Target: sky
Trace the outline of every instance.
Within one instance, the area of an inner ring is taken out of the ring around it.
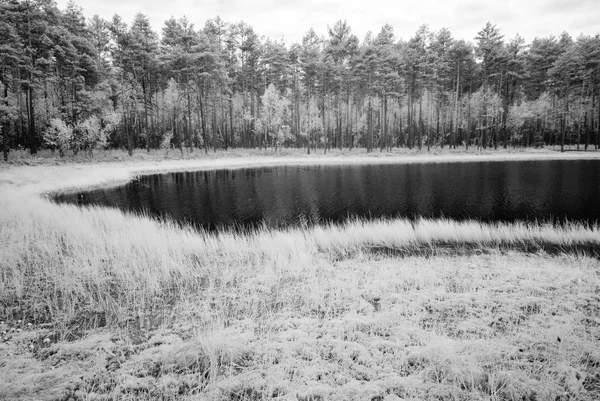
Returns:
[[[179,18],[185,15],[198,29],[203,27],[206,20],[218,16],[227,22],[243,21],[252,26],[257,34],[276,40],[283,39],[288,44],[300,41],[311,26],[320,35],[327,35],[327,26],[332,26],[338,19],[347,20],[354,34],[362,41],[368,31],[377,34],[386,23],[393,27],[396,37],[408,40],[422,24],[427,24],[433,32],[445,27],[450,30],[454,38],[473,41],[479,30],[489,21],[497,26],[508,41],[519,33],[528,44],[536,37],[558,36],[565,30],[574,38],[581,34],[590,35],[600,34],[600,0],[373,0],[147,0],[143,1],[109,0],[75,0],[75,4],[83,8],[84,15],[88,18],[96,14],[109,21],[114,14],[119,14],[125,22],[131,23],[136,13],[141,12],[149,18],[154,30],[160,34],[165,21],[171,17]],[[64,9],[68,0],[56,0],[59,8]]]

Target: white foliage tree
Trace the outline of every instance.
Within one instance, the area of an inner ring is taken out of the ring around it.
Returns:
[[[276,87],[272,84],[270,84],[265,91],[264,95],[261,97],[263,109],[262,116],[263,126],[267,135],[271,134],[275,147],[280,146],[285,139],[286,131],[281,129],[282,125],[284,125],[284,117],[286,113],[286,110],[290,103],[288,99],[280,95]]]
[[[52,150],[57,149],[61,158],[64,156],[66,150],[71,147],[73,139],[73,129],[67,125],[64,121],[58,118],[54,118],[49,121],[49,125],[43,133],[43,140]]]

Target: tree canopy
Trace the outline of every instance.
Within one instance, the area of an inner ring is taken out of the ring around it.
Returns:
[[[568,36],[536,38],[529,45],[519,36],[508,40],[491,21],[474,34],[473,41],[457,40],[446,27],[434,33],[424,24],[407,41],[396,39],[392,25],[385,24],[378,33],[359,40],[345,20],[334,21],[323,36],[309,28],[301,42],[289,44],[260,36],[254,28],[243,22],[227,22],[216,16],[199,29],[186,18],[169,18],[159,32],[154,30],[146,16],[138,13],[130,24],[116,15],[109,22],[96,15],[86,19],[81,9],[72,2],[62,11],[50,0],[1,0],[0,7],[0,132],[5,159],[11,149],[26,148],[35,154],[41,147],[65,153],[112,147],[143,148],[211,149],[237,147],[303,146],[308,150],[362,146],[384,150],[394,147],[470,146],[487,147],[569,145],[597,148],[600,141],[600,36]]]

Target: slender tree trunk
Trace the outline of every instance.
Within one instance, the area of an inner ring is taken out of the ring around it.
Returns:
[[[144,131],[146,138],[146,145],[147,151],[149,154],[150,150],[150,146],[151,142],[148,119],[148,105],[147,92],[145,76],[142,80],[142,86],[144,105]]]
[[[0,128],[0,135],[2,135],[2,140],[3,158],[5,162],[8,161],[8,135],[9,133],[7,127],[8,127],[8,123],[1,125]]]
[[[6,121],[5,123],[0,126],[0,135],[2,135],[2,143],[3,157],[4,161],[8,161],[8,153],[9,151],[8,146],[9,126],[10,122]],[[4,102],[7,109],[9,105],[8,92],[8,83],[4,81]]]
[[[311,151],[312,133],[312,119],[310,107],[310,87],[307,87],[307,112],[306,116],[307,126],[307,142],[308,140],[307,152],[310,156]]]
[[[440,105],[438,102],[436,109],[436,141],[439,140],[440,136]]]
[[[492,121],[492,123],[494,131],[494,138],[495,138],[494,142],[494,146],[495,150],[497,150],[499,139],[499,119],[496,117],[494,117]]]
[[[174,107],[173,114],[173,126],[174,134],[177,135],[179,148],[182,156],[184,155],[184,140],[182,130],[178,128],[177,123],[177,112],[175,108]]]
[[[405,145],[406,140],[405,139],[405,134],[403,131],[402,120],[401,107],[399,107],[399,115],[398,122],[399,136],[399,140],[401,145]]]
[[[230,139],[229,142],[231,147],[235,148],[235,135],[233,109],[233,100],[230,96],[228,100],[229,108],[229,123],[230,127],[229,131],[230,135]]]
[[[419,97],[419,116],[418,137],[418,146],[420,152],[422,149],[422,136],[423,132],[422,109],[422,92]]]
[[[227,125],[227,118],[226,114],[222,114],[221,116],[220,127],[220,135],[222,136],[224,143],[224,150],[227,151],[229,147],[228,138]],[[221,105],[221,113],[224,113],[223,107]]]
[[[204,145],[205,154],[208,154],[208,140],[206,126],[205,113],[206,115],[204,101],[203,102],[204,93],[204,82],[202,85],[202,90],[198,95],[199,108],[201,123],[202,132]]]
[[[26,93],[27,95],[26,99],[28,114],[28,129],[29,145],[31,154],[37,154],[38,146],[37,141],[35,121],[34,98],[34,92],[31,81],[30,82]]]
[[[324,154],[328,153],[327,152],[328,140],[328,135],[326,121],[326,117],[325,113],[326,109],[326,100],[325,93],[323,93],[322,112],[323,127],[324,137]]]
[[[431,97],[431,91],[428,91],[428,97],[427,118],[427,125],[426,130],[424,127],[424,129],[426,133],[427,150],[429,153],[431,146],[431,142],[432,132],[431,128],[432,124]]]
[[[562,127],[561,134],[561,152],[564,152],[565,137],[566,133],[565,132],[567,128],[568,121],[569,103],[569,78],[567,78],[567,86],[565,104],[565,110],[563,114],[562,122],[561,129]]]
[[[388,112],[388,101],[387,94],[384,94],[383,107],[384,105],[383,114],[383,133],[385,140],[385,148],[387,152],[391,151],[389,137]]]
[[[256,103],[255,94],[254,90],[250,90],[250,94],[251,114],[251,118],[249,128],[249,134],[250,140],[252,144],[252,147],[256,147],[256,143],[259,139],[259,137],[257,141],[255,130],[255,126],[256,110]]]
[[[48,86],[48,80],[46,79],[44,79],[44,97],[45,113],[46,121],[48,121],[50,120],[49,109],[49,105]]]
[[[583,125],[581,121],[578,121],[577,140],[577,151],[581,150],[580,149],[581,133],[582,127]],[[579,109],[581,110],[582,108],[584,92],[584,88],[585,80],[582,84],[581,95],[579,105]]]
[[[561,152],[564,152],[565,132],[565,119],[564,112],[563,114],[560,118],[560,125],[561,145]]]
[[[466,125],[467,133],[466,141],[465,150],[468,150],[471,136],[473,129],[473,125],[471,119],[471,107],[472,85],[472,79],[473,78],[469,77],[469,93],[467,99],[468,104],[467,109],[467,121]]]
[[[188,146],[189,149],[193,149],[193,144],[192,146],[193,140],[193,129],[191,106],[191,97],[190,92],[188,87],[186,87],[186,99],[187,103],[186,108],[187,119],[186,123],[185,130],[187,134]]]
[[[216,153],[217,145],[216,136],[218,132],[218,126],[216,112],[216,101],[213,95],[213,125],[212,131],[213,135],[213,153]]]
[[[262,129],[264,129],[264,145],[265,151],[267,150],[268,142],[268,134],[269,128],[270,127],[266,126]],[[267,110],[268,118],[267,116],[269,123],[271,120],[270,110]]]
[[[373,150],[373,108],[371,104],[371,97],[369,94],[369,105],[367,119],[368,123],[367,140],[367,152],[372,152]]]
[[[338,148],[340,151],[343,149],[342,132],[342,120],[341,99],[341,94],[338,90],[337,101],[337,125],[336,129],[337,133],[337,142]]]
[[[132,126],[130,127],[129,109],[127,108],[125,113],[124,116],[124,128],[126,132],[127,140],[128,151],[128,155],[131,156],[133,155],[133,128]]]
[[[412,112],[412,90],[408,91],[407,113],[406,136],[407,148],[412,149]]]
[[[596,135],[595,146],[595,150],[598,150],[598,148],[600,145],[600,99],[598,102],[598,112],[596,122]]]
[[[488,123],[488,119],[487,112],[488,114],[487,105],[487,87],[484,87],[484,111],[483,126],[481,130],[481,137],[482,137],[480,146],[484,149],[486,149],[487,145],[487,137]]]
[[[453,140],[453,144],[455,150],[456,148],[456,139],[458,130],[459,108],[459,102],[460,68],[460,62],[458,63],[457,74],[456,86],[455,99],[455,114],[454,119]]]
[[[350,138],[351,113],[350,102],[350,89],[347,90],[346,113],[345,135],[345,136],[348,146],[349,149],[352,149],[352,138]]]
[[[505,89],[505,93],[502,100],[503,112],[501,122],[501,129],[503,144],[503,148],[507,150],[507,122],[509,110],[510,90],[510,80],[506,78],[504,83]]]

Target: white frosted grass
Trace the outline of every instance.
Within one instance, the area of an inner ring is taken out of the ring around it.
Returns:
[[[306,230],[306,237],[312,239],[317,247],[324,251],[332,251],[345,252],[357,247],[377,247],[410,251],[411,247],[444,245],[445,246],[459,246],[463,245],[523,247],[548,245],[562,247],[566,250],[570,247],[600,244],[600,233],[597,227],[590,227],[577,223],[569,223],[558,225],[519,222],[511,223],[485,223],[474,221],[457,222],[445,219],[427,219],[421,218],[411,222],[404,219],[385,219],[373,221],[352,221],[338,225],[320,226]]]
[[[276,289],[279,278],[314,277],[314,294],[319,293],[319,268],[324,256],[338,260],[363,252],[387,250],[421,254],[435,251],[440,246],[448,249],[464,247],[542,250],[551,247],[569,252],[577,247],[600,248],[600,232],[598,228],[571,223],[555,227],[549,224],[458,222],[445,219],[383,219],[372,221],[352,220],[342,224],[329,224],[311,227],[297,227],[278,230],[263,228],[251,233],[228,232],[213,234],[166,220],[159,220],[102,207],[84,208],[63,204],[59,205],[40,198],[41,192],[126,180],[136,171],[154,171],[190,168],[215,168],[249,166],[249,161],[218,160],[213,162],[176,162],[143,166],[135,165],[80,166],[33,168],[10,168],[0,174],[0,180],[11,184],[0,185],[0,294],[8,305],[24,298],[35,307],[72,314],[82,305],[94,306],[118,315],[120,309],[141,307],[156,297],[186,299],[208,287],[227,289],[258,275]],[[312,163],[312,159],[256,159],[255,164]],[[317,162],[342,163],[346,159],[323,159]]]

